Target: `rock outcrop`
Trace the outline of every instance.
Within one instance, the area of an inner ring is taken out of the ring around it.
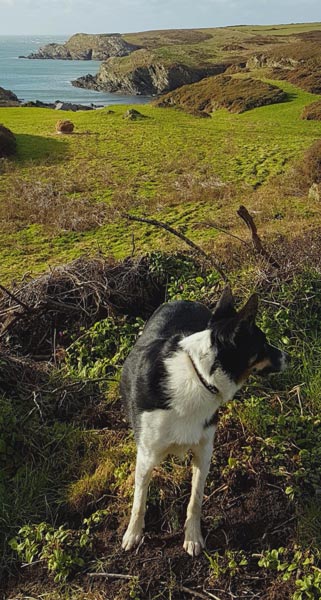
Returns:
[[[229,65],[224,63],[211,65],[203,68],[195,68],[179,63],[168,64],[168,63],[155,60],[153,56],[148,57],[146,51],[142,51],[144,52],[135,63],[124,65],[120,59],[112,58],[103,62],[97,75],[86,75],[72,82],[73,86],[84,88],[93,89],[99,91],[115,92],[133,95],[156,95],[170,91],[186,84],[197,82],[210,75],[216,75],[225,72]]]
[[[249,58],[246,64],[246,68],[250,70],[261,68],[267,68],[292,70],[298,66],[299,62],[297,59],[289,57],[275,57],[263,54],[255,54]]]
[[[0,107],[10,107],[19,106],[20,102],[17,96],[12,92],[1,87],[0,88]]]
[[[26,57],[22,56],[19,58],[38,59],[84,60],[97,60],[102,61],[114,56],[118,57],[125,56],[138,49],[139,47],[125,41],[120,34],[87,34],[79,33],[74,35],[66,42],[62,44],[52,43],[46,45],[42,47],[36,52],[31,54]]]

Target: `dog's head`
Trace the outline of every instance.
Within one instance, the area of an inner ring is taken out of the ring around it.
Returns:
[[[287,354],[269,344],[264,333],[255,323],[258,307],[258,295],[253,294],[243,308],[238,313],[235,308],[233,295],[229,287],[226,287],[215,309],[209,324],[211,332],[211,341],[217,352],[215,363],[212,368],[212,372],[219,367],[239,388],[251,374],[262,375],[281,371],[285,368],[287,360]]]

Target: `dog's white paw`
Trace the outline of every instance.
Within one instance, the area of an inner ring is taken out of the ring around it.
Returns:
[[[199,522],[195,523],[187,521],[185,528],[185,540],[183,545],[184,549],[189,555],[193,557],[199,555],[201,551],[205,546],[203,538],[201,533],[200,526]]]
[[[185,539],[183,546],[185,551],[191,556],[194,557],[199,555],[201,551],[205,546],[204,542],[202,537],[200,536],[201,537],[197,541]]]
[[[139,544],[140,540],[142,539],[143,533],[143,529],[141,528],[131,528],[129,526],[123,537],[122,542],[122,548],[127,551],[130,550]]]

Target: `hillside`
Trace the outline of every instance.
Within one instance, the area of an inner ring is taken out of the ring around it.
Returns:
[[[285,101],[288,96],[279,87],[257,80],[247,77],[239,78],[223,75],[204,79],[197,83],[180,87],[176,90],[162,96],[154,102],[155,106],[164,107],[174,107],[183,109],[189,112],[202,113],[209,114],[221,108],[225,108],[234,113],[241,113],[258,107]]]
[[[316,25],[230,28],[189,32],[189,49],[216,44],[215,64],[253,42],[252,64],[176,90],[184,111],[148,104],[134,107],[117,105],[89,112],[58,112],[42,108],[0,107],[0,122],[16,135],[17,155],[0,160],[0,474],[0,588],[3,598],[47,600],[211,600],[318,600],[321,596],[321,520],[319,494],[321,487],[321,384],[320,380],[321,332],[321,144],[319,114],[320,97],[288,81],[296,57],[274,54],[273,65],[258,58],[261,37],[268,38],[270,50],[288,38],[320,27]],[[201,301],[212,310],[228,279],[240,307],[255,290],[261,299],[258,322],[272,344],[290,353],[291,361],[286,372],[267,378],[251,377],[241,392],[220,411],[209,477],[206,484],[202,518],[207,550],[194,560],[183,551],[183,528],[190,488],[190,455],[180,461],[170,457],[155,470],[149,490],[145,537],[137,550],[126,553],[120,547],[132,502],[135,447],[120,401],[119,380],[123,362],[146,320],[162,302],[181,299]],[[164,51],[177,52],[186,31],[134,33],[124,38],[145,48],[120,59],[121,66],[150,51],[159,57]],[[73,134],[56,135],[57,117],[74,122]],[[241,216],[240,205],[245,205],[252,220],[252,235]],[[174,228],[178,236],[154,224],[156,220]],[[152,223],[129,220],[127,215],[150,219]],[[207,119],[199,116],[196,108],[209,110]],[[193,251],[184,241],[184,235],[194,244]]]
[[[265,71],[267,76],[277,79],[287,79],[294,84],[314,93],[320,93],[319,65],[321,60],[320,47],[321,27],[319,23],[278,26],[245,26],[218,28],[182,30],[152,31],[130,34],[75,34],[64,44],[49,44],[27,58],[81,59],[86,60],[94,59],[103,61],[97,76],[85,75],[72,83],[79,87],[129,94],[158,94],[173,90],[182,85],[194,82],[213,74],[222,73],[231,66],[236,70],[250,72],[257,69]]]

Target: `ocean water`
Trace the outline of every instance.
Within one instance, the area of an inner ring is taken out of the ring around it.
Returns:
[[[52,42],[61,43],[67,40],[67,36],[6,36],[0,35],[0,86],[13,92],[23,101],[39,100],[43,102],[53,102],[57,100],[82,104],[94,103],[100,105],[146,103],[151,98],[139,96],[127,96],[76,88],[71,85],[72,80],[88,73],[96,74],[100,65],[99,61],[34,60],[21,59],[17,58],[22,55],[27,55],[32,52],[36,52],[39,47]]]

